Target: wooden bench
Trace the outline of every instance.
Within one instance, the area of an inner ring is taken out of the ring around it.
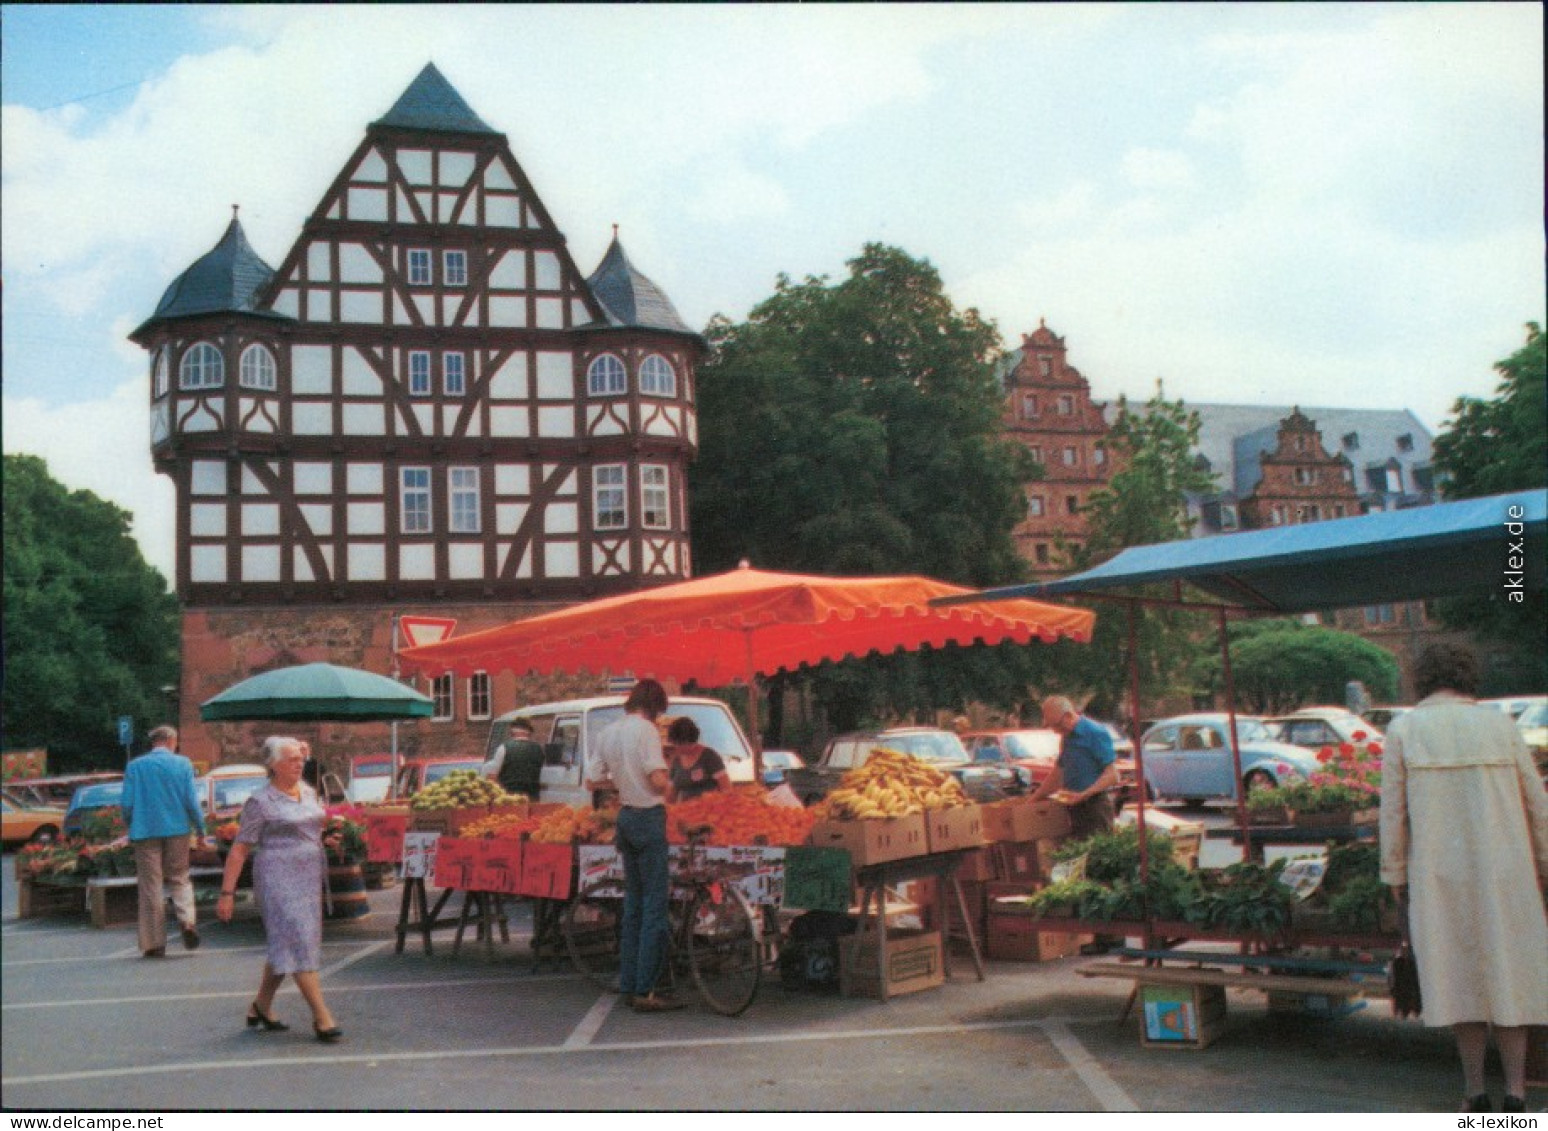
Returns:
[[[138,912],[138,877],[90,877],[86,885],[86,904],[94,927],[103,928],[137,922]],[[218,885],[222,881],[224,869],[217,867],[195,867],[190,869],[190,879],[196,886],[213,882]]]
[[[1135,983],[1119,1020],[1124,1020],[1146,987],[1193,987],[1196,1001],[1199,987],[1215,988],[1219,1020],[1225,1015],[1224,990],[1261,990],[1270,996],[1271,1009],[1291,1003],[1320,1002],[1320,1008],[1300,1010],[1329,1017],[1349,1010],[1335,1007],[1356,998],[1389,996],[1385,965],[1371,962],[1285,956],[1269,956],[1174,950],[1151,950],[1120,948],[1112,953],[1132,961],[1105,961],[1085,964],[1076,971],[1084,977],[1110,977],[1130,979]],[[1185,1042],[1158,1042],[1142,1034],[1142,1043],[1152,1048],[1168,1043],[1173,1047],[1204,1048],[1220,1030],[1217,1023],[1201,1040]],[[1181,962],[1187,965],[1159,965],[1164,962]]]

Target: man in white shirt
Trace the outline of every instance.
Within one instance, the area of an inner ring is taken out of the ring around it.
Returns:
[[[625,702],[626,715],[602,731],[587,766],[587,788],[617,790],[620,806],[614,840],[626,873],[620,944],[619,992],[628,996],[631,1006],[639,1012],[659,1012],[681,1008],[682,1003],[655,989],[667,956],[670,929],[668,916],[669,872],[665,801],[669,786],[669,775],[656,720],[669,706],[664,688],[656,680],[639,680]]]

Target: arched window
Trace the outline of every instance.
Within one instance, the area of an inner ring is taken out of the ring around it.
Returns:
[[[239,379],[241,387],[266,391],[274,391],[277,387],[276,366],[274,358],[269,349],[262,345],[253,345],[245,349],[241,357]]]
[[[224,362],[221,352],[211,343],[199,342],[184,352],[180,364],[180,389],[189,390],[221,388],[224,383]]]
[[[169,390],[167,347],[163,346],[156,351],[153,359],[152,370],[153,398],[158,399],[165,396]]]
[[[639,377],[640,391],[644,394],[667,397],[676,396],[676,385],[675,372],[671,364],[659,354],[652,354],[647,357],[640,366]]]
[[[627,380],[625,368],[621,360],[613,354],[604,354],[592,361],[588,368],[588,394],[593,395],[621,395],[627,391]]]

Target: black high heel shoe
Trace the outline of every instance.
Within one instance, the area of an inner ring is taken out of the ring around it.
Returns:
[[[314,1032],[318,1041],[325,1043],[336,1043],[343,1037],[343,1030],[336,1025],[328,1029],[321,1029],[314,1023]]]
[[[247,1028],[261,1028],[265,1031],[287,1031],[290,1026],[263,1013],[255,1000],[245,1018]]]

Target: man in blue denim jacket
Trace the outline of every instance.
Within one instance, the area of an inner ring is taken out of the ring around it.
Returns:
[[[197,929],[193,887],[189,877],[190,834],[204,840],[204,819],[198,798],[193,768],[190,760],[176,753],[177,731],[166,725],[150,731],[151,751],[129,762],[120,801],[135,859],[138,882],[138,938],[143,957],[154,958],[165,955],[166,933],[164,884],[170,888],[185,948],[194,950],[201,942]]]

